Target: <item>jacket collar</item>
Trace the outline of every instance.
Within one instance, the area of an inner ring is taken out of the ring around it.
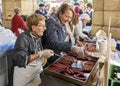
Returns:
[[[50,17],[57,23],[61,25],[62,25],[59,18],[58,19],[58,14],[56,14]]]

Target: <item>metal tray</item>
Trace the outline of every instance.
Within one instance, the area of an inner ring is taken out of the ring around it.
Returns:
[[[89,77],[84,81],[70,77],[64,76],[66,75],[61,74],[51,71],[46,68],[43,72],[43,73],[47,75],[52,75],[50,76],[55,77],[61,79],[70,83],[75,84],[78,86],[79,85],[86,86],[90,86],[90,84],[98,71],[98,59],[100,58],[94,57],[90,57],[95,60],[96,60],[96,62],[93,68],[90,73]],[[61,58],[57,60],[56,60],[53,64],[59,60],[61,59]],[[48,66],[48,68],[49,68],[49,67]]]

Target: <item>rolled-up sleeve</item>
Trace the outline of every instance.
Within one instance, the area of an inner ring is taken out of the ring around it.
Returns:
[[[29,63],[30,57],[30,53],[29,55],[28,50],[29,46],[28,48],[29,44],[26,38],[22,36],[23,37],[18,37],[18,38],[15,44],[15,55],[14,62],[15,60],[15,65],[21,67],[27,67],[25,66]]]

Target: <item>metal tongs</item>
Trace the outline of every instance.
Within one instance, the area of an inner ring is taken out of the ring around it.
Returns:
[[[59,53],[61,54],[54,53],[55,56],[62,57],[65,55],[67,54]]]
[[[83,57],[87,59],[87,60],[91,60],[92,59],[86,56]]]
[[[55,56],[61,57],[61,54],[54,53]]]
[[[91,57],[85,56],[83,57],[90,61],[94,61]]]

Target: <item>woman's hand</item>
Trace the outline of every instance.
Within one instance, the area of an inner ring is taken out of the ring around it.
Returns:
[[[49,49],[44,49],[46,50],[39,51],[38,53],[40,57],[51,58],[49,57],[54,56],[54,51]]]

